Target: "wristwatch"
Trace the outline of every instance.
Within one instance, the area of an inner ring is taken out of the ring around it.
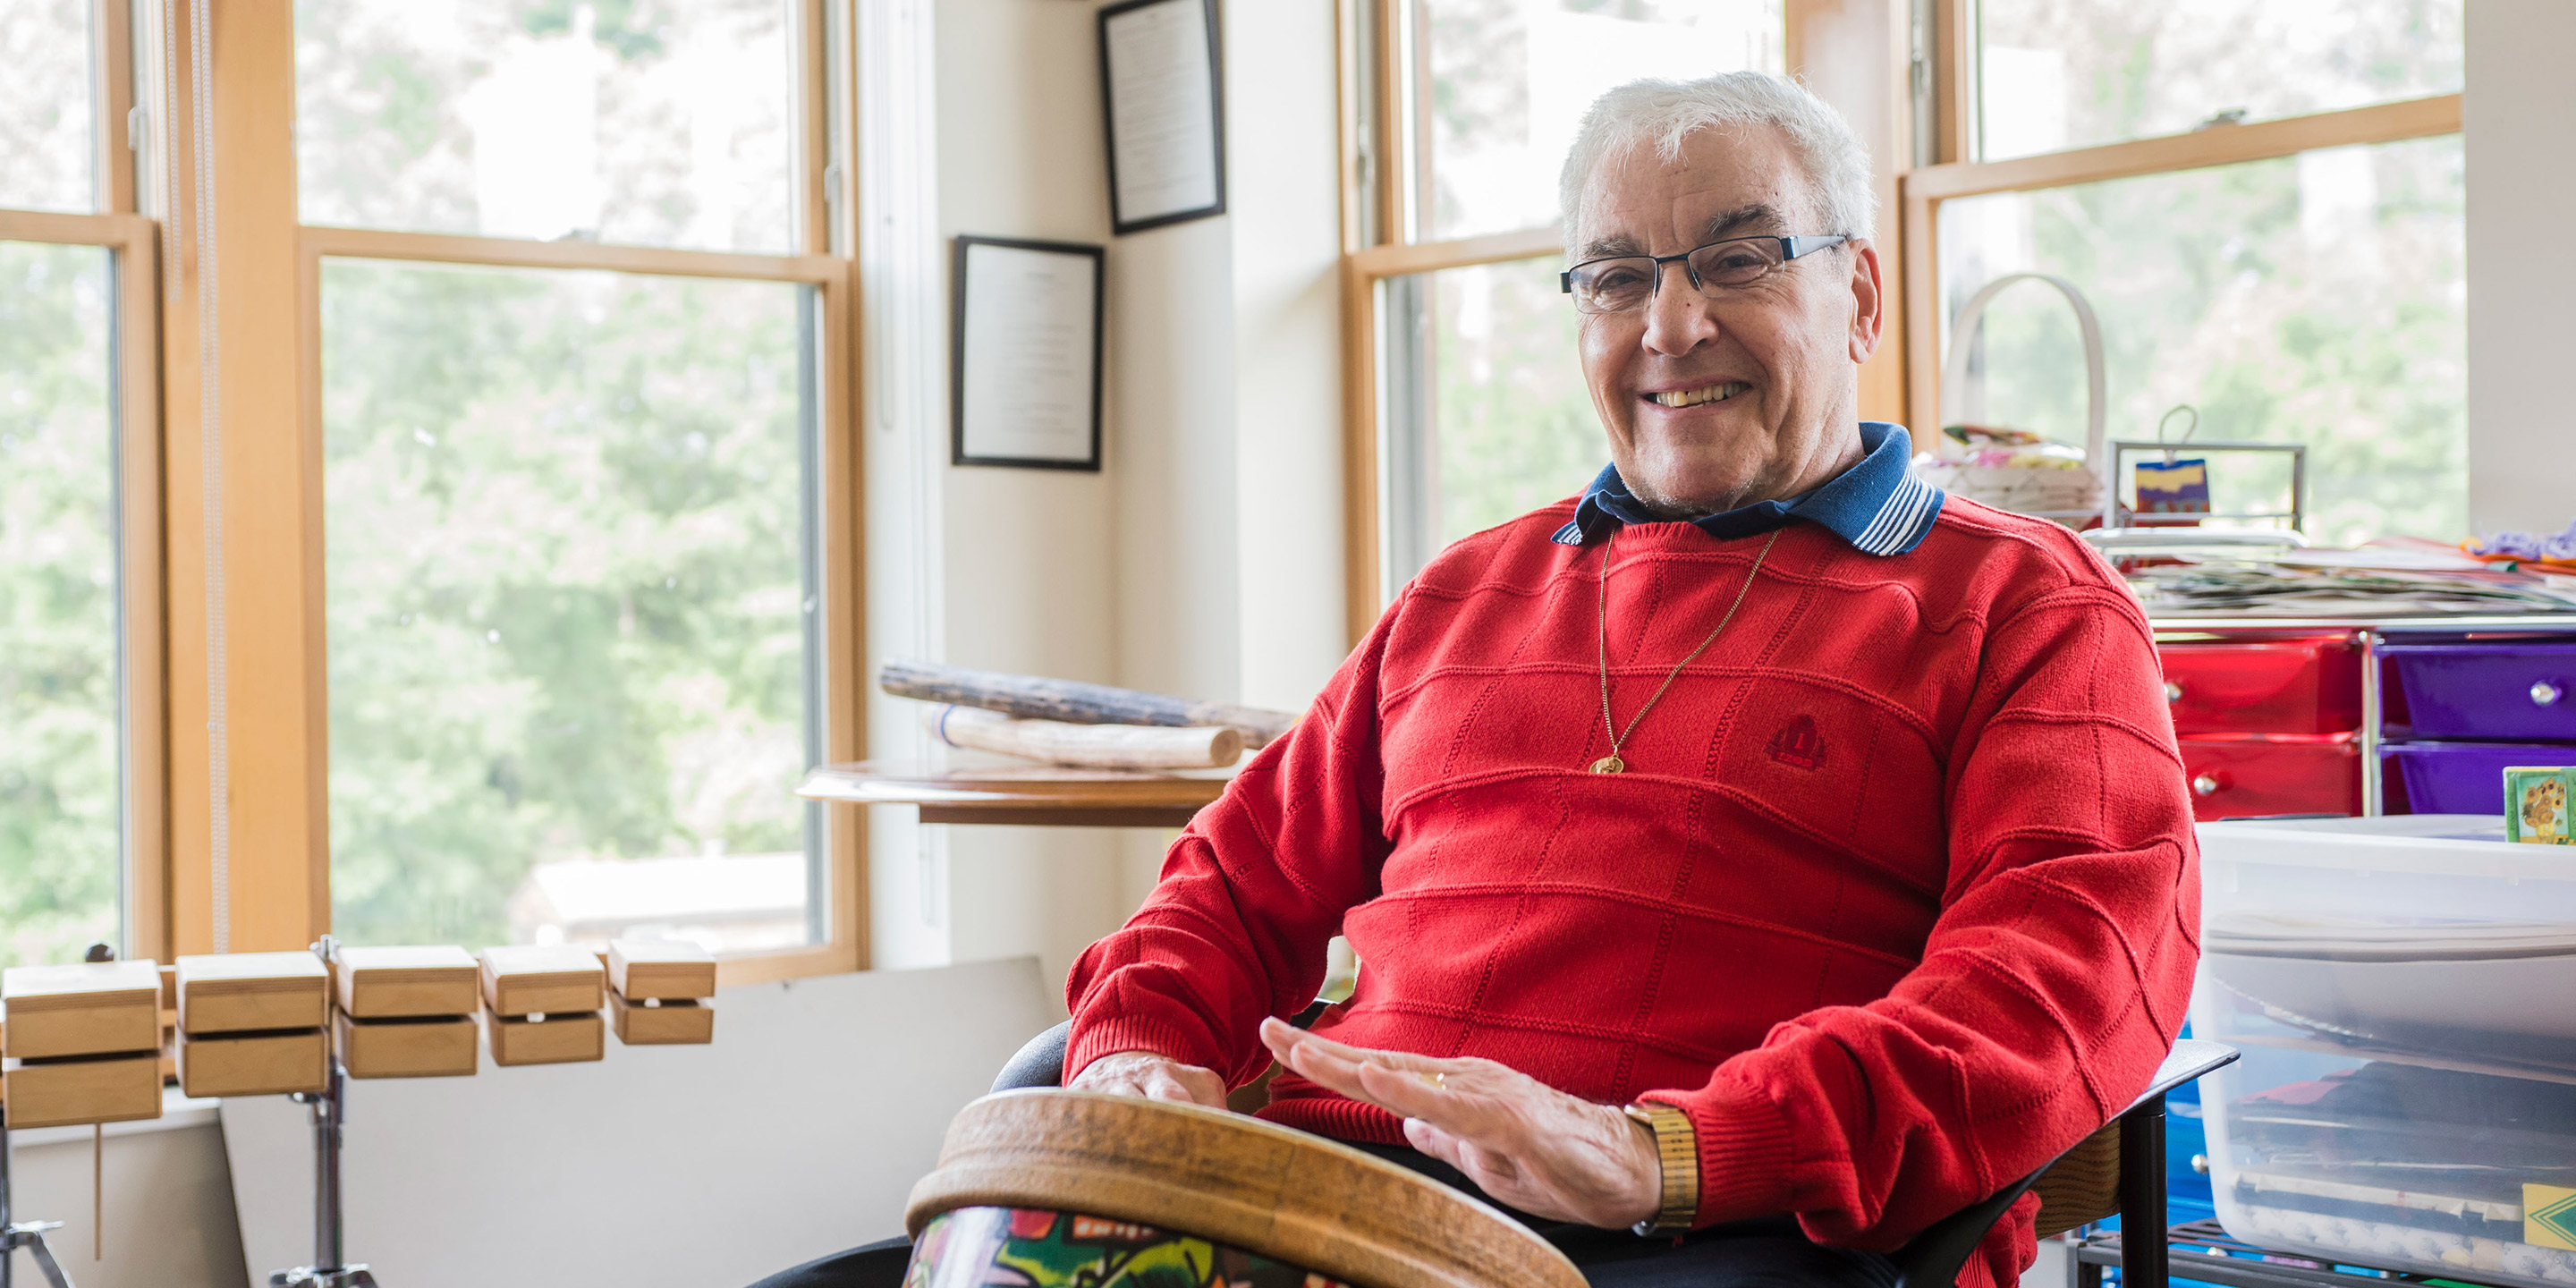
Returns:
[[[1662,1103],[1648,1102],[1624,1105],[1623,1113],[1652,1132],[1661,1172],[1660,1205],[1654,1216],[1631,1227],[1636,1235],[1648,1237],[1678,1235],[1691,1229],[1698,1209],[1699,1191],[1698,1160],[1695,1132],[1687,1115],[1680,1109]]]

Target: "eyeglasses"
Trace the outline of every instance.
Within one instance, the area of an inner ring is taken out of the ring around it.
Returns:
[[[1681,262],[1694,287],[1705,296],[1757,283],[1789,261],[1850,241],[1843,235],[1740,237],[1713,242],[1673,256],[1615,256],[1581,262],[1561,274],[1561,292],[1572,295],[1579,311],[1589,314],[1621,313],[1642,309],[1657,291],[1666,263]]]

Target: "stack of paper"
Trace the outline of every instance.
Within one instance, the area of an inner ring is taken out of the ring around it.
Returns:
[[[2126,573],[2129,586],[2150,614],[2241,613],[2289,615],[2348,612],[2395,613],[2482,613],[2561,612],[2576,609],[2576,579],[2454,568],[2387,567],[2400,559],[2375,557],[2379,552],[2302,551],[2263,561],[2194,559],[2135,568]]]

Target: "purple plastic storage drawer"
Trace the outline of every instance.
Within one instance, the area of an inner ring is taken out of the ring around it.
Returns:
[[[2438,742],[2384,744],[2380,754],[2397,767],[2411,814],[2477,814],[2503,817],[2503,772],[2507,767],[2576,765],[2576,746],[2551,744]]]
[[[2576,641],[2499,641],[2381,645],[2379,652],[2402,687],[2412,737],[2502,740],[2576,740]]]

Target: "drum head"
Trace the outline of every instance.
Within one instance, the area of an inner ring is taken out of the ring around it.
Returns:
[[[1040,1209],[1128,1221],[1193,1235],[1366,1288],[1585,1288],[1582,1274],[1549,1243],[1490,1206],[1404,1168],[1317,1136],[1230,1112],[1131,1097],[1062,1090],[1021,1090],[987,1096],[963,1109],[948,1131],[938,1168],[914,1187],[906,1210],[906,1228],[916,1236],[939,1214],[961,1208]]]

